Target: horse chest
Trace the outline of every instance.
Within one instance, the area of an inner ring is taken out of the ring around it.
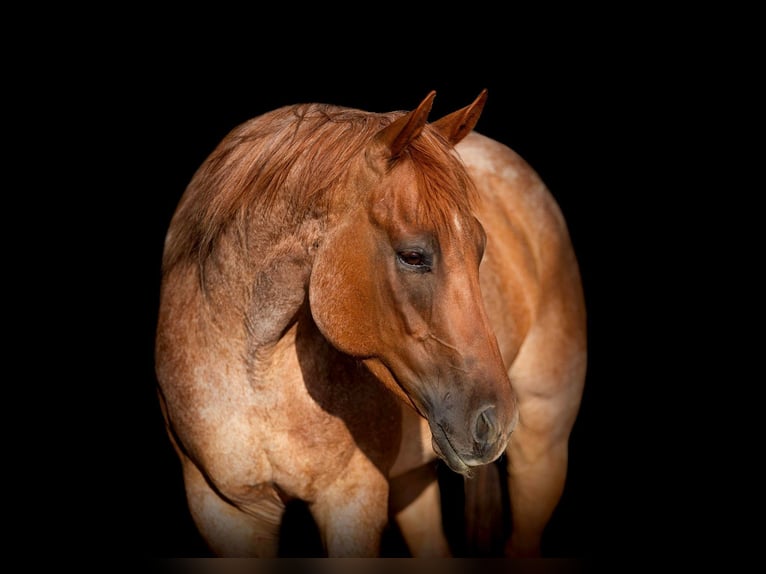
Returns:
[[[380,432],[399,425],[400,406],[370,373],[356,362],[331,348],[310,323],[304,322],[293,328],[282,347],[271,358],[269,366],[258,379],[251,382],[251,409],[250,424],[257,443],[254,448],[265,454],[269,464],[269,478],[289,495],[311,500],[317,492],[344,472],[349,460],[360,453],[382,469],[390,467],[399,445],[400,432]]]
[[[436,459],[436,455],[432,446],[432,435],[427,420],[408,407],[403,407],[401,421],[401,442],[396,460],[390,471],[390,477],[394,478]]]

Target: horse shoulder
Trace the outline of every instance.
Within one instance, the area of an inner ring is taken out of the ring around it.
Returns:
[[[354,380],[358,367],[339,361],[337,354],[328,349],[308,317],[303,316],[272,346],[253,347],[242,321],[230,322],[228,330],[219,326],[220,314],[210,317],[205,298],[196,288],[193,274],[170,274],[166,280],[167,290],[174,295],[164,300],[160,314],[157,342],[157,372],[169,427],[188,459],[220,491],[233,500],[246,500],[251,490],[262,484],[275,484],[286,495],[310,500],[342,475],[361,451],[384,467],[395,451],[395,446],[384,444],[370,423],[387,403],[371,389],[361,405],[341,391],[361,382]]]

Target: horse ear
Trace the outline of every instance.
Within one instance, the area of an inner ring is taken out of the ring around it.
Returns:
[[[487,97],[487,89],[484,89],[472,104],[454,112],[432,123],[431,126],[438,130],[453,146],[459,142],[473,130],[483,110]]]
[[[378,132],[374,138],[375,145],[380,145],[386,150],[390,160],[398,157],[410,142],[419,136],[426,123],[436,92],[432,90],[416,109],[399,118]]]

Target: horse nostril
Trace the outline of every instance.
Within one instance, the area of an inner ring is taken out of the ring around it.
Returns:
[[[491,406],[486,408],[477,416],[474,431],[474,437],[477,443],[484,445],[494,439],[496,424],[495,407]]]

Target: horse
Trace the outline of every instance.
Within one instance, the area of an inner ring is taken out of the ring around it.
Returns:
[[[244,122],[226,135],[193,175],[171,218],[164,245],[155,349],[157,392],[169,439],[179,459],[189,511],[202,537],[216,556],[278,557],[284,509],[294,500],[304,503],[317,527],[326,557],[379,557],[382,535],[390,524],[397,525],[412,556],[454,556],[444,532],[439,483],[433,469],[437,461],[467,480],[502,460],[512,524],[502,548],[507,556],[541,556],[541,537],[562,495],[567,471],[569,438],[581,404],[586,368],[586,312],[579,266],[562,212],[536,171],[509,147],[474,130],[488,98],[486,89],[470,104],[429,123],[434,90],[414,110],[379,113],[322,103],[286,105]]]

